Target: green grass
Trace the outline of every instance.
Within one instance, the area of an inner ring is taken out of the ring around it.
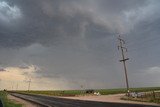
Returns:
[[[20,104],[16,104],[12,101],[8,99],[7,98],[7,93],[2,91],[0,91],[0,99],[2,100],[4,107],[22,107],[22,105]]]
[[[34,94],[41,94],[45,95],[58,96],[73,96],[82,94],[82,91],[80,90],[61,90],[53,91],[49,90],[51,91],[18,91],[21,93]]]
[[[51,91],[53,90],[42,91],[34,90],[36,91],[31,90],[33,91],[19,91],[19,92],[31,94],[41,94],[45,95],[58,96],[71,96],[82,95],[84,94],[84,90],[63,90]],[[118,88],[120,89],[97,89],[94,91],[100,92],[101,95],[115,94],[124,93],[126,92],[126,89],[122,88]],[[132,93],[133,92],[144,92],[151,91],[160,90],[160,87],[146,87],[144,88],[132,88],[130,89]]]
[[[103,95],[113,94],[126,93],[126,89],[124,88],[120,88],[118,89],[106,89],[96,90],[99,92]],[[160,87],[145,87],[141,88],[130,88],[130,91],[133,92],[142,92],[153,91],[160,90]]]

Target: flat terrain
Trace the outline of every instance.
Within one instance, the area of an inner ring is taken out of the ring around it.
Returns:
[[[15,97],[11,95],[6,96],[9,98],[7,99],[11,99],[9,100],[13,101],[18,104],[22,104],[22,107],[42,107],[38,105],[30,102],[22,99],[20,98]]]
[[[134,104],[138,104],[151,105],[155,105],[160,106],[160,104],[151,103],[143,102],[132,101],[122,100],[120,99],[125,95],[123,94],[115,94],[113,95],[108,95],[94,96],[84,96],[70,97],[61,97],[63,98],[72,99],[89,101],[93,101],[106,102],[122,103]]]
[[[155,105],[154,106],[152,105],[147,105],[135,104],[119,103],[115,102],[117,103],[109,102],[92,101],[80,100],[71,99],[61,98],[53,97],[38,95],[30,95],[24,94],[12,93],[13,96],[14,94],[14,96],[29,100],[39,103],[40,103],[45,107],[45,106],[48,107],[56,107],[54,106],[59,107],[160,107]]]
[[[19,91],[17,92],[32,94],[39,94],[43,95],[58,96],[75,96],[85,94],[85,90],[42,90],[44,91],[38,90],[31,90],[29,91]],[[118,88],[120,89],[96,89],[93,91],[100,92],[101,95],[105,95],[116,94],[126,93],[126,89],[122,88]],[[160,90],[160,87],[144,87],[140,88],[130,88],[130,91],[133,92],[144,92],[153,91]]]

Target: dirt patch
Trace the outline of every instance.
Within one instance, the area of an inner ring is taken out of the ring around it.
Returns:
[[[22,104],[23,106],[24,107],[43,107],[38,105],[25,100],[15,97],[11,95],[6,96],[9,97],[7,98],[17,103],[18,104]]]
[[[137,104],[152,105],[156,105],[160,106],[160,104],[150,103],[142,102],[130,101],[120,99],[125,96],[124,95],[124,94],[117,94],[113,95],[108,95],[94,96],[85,96],[71,97],[64,97],[62,98],[72,99],[83,100],[94,101],[107,102],[124,103]]]

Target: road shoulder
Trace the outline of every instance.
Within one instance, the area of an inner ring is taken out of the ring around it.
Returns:
[[[8,95],[7,98],[11,100],[12,101],[13,101],[18,104],[22,104],[23,106],[24,107],[41,107],[37,105],[28,101],[15,97],[11,95]]]

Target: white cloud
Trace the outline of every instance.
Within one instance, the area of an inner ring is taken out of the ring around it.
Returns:
[[[160,16],[156,14],[159,13],[159,3],[155,3],[154,1],[150,1],[150,4],[142,7],[136,8],[131,10],[127,10],[123,12],[125,21],[125,23],[127,23],[130,28],[130,29],[134,28],[134,24],[135,25],[138,23],[147,19],[148,20],[154,20],[158,17]],[[151,17],[154,16],[156,17]]]
[[[11,6],[6,2],[2,1],[1,3],[0,1],[0,20],[2,20],[6,22],[11,22],[9,21],[14,20],[20,18],[22,15],[20,10],[17,6],[13,5],[15,6]]]
[[[149,69],[145,71],[148,73],[153,74],[159,73],[160,75],[160,67],[156,66],[154,67],[147,68]]]

